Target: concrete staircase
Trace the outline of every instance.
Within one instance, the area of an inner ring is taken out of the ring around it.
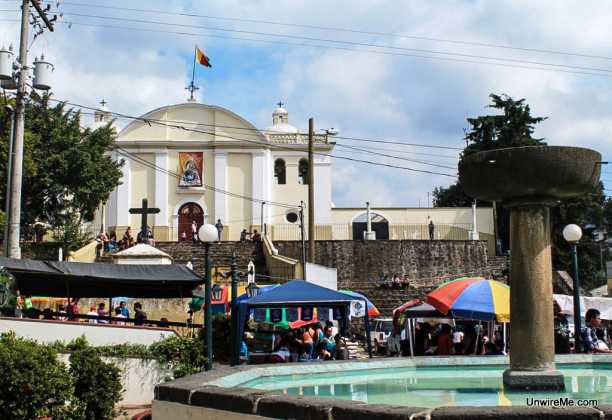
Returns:
[[[229,269],[233,252],[236,253],[238,269],[243,272],[247,271],[248,263],[252,260],[255,265],[255,270],[258,275],[268,275],[268,271],[266,265],[261,245],[248,242],[220,242],[210,244],[210,256],[212,261],[213,267],[221,267]],[[189,242],[156,242],[155,247],[167,253],[173,257],[175,263],[181,264],[185,264],[190,261],[193,265],[194,270],[198,273],[203,273],[205,264],[204,260],[205,256],[205,250],[204,245],[200,243],[196,244]],[[259,277],[256,281],[260,281]]]

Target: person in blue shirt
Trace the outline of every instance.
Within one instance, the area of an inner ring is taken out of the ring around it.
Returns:
[[[598,345],[598,339],[596,330],[601,327],[600,312],[596,309],[592,308],[587,311],[585,316],[586,326],[582,328],[581,335],[584,353],[610,353],[612,350],[606,349]]]
[[[120,304],[119,309],[120,307],[121,314],[127,318],[129,318],[129,310],[126,305],[126,303],[125,301],[121,301]]]

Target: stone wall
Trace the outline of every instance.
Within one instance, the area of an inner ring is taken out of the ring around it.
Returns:
[[[486,241],[402,240],[378,240],[374,241],[316,241],[315,263],[338,269],[338,288],[364,292],[385,315],[391,315],[393,309],[410,299],[423,296],[442,282],[463,275],[486,275],[499,270],[490,264]],[[274,245],[278,248],[279,254],[297,259],[301,259],[301,241],[275,241]],[[395,274],[408,279],[408,287],[397,289],[381,288],[378,283],[382,272],[390,278]]]

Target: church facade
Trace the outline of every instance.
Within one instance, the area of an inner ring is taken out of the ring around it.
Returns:
[[[262,131],[238,115],[221,107],[189,102],[156,109],[129,124],[117,135],[115,158],[124,161],[122,183],[112,194],[104,210],[105,228],[121,236],[128,225],[138,232],[141,216],[129,214],[128,209],[140,207],[143,197],[148,200],[149,206],[159,208],[159,213],[148,217],[157,240],[178,240],[182,237],[191,237],[191,223],[216,223],[219,219],[224,226],[223,239],[238,240],[242,229],[261,231],[261,222],[270,227],[286,225],[291,229],[298,226],[301,202],[308,203],[308,162],[306,152],[309,137],[289,124],[287,110],[280,105],[273,111],[273,125]],[[315,223],[320,226],[331,225],[331,158],[326,156],[333,148],[332,136],[316,134],[315,139],[314,173],[315,177]],[[95,122],[106,120],[102,114]],[[307,205],[304,209],[307,218]]]
[[[272,126],[261,130],[232,111],[216,106],[189,102],[156,109],[133,121],[118,133],[115,143],[114,159],[124,161],[122,183],[116,188],[98,216],[97,226],[103,223],[106,232],[115,232],[119,239],[129,226],[137,233],[140,229],[140,215],[129,213],[129,209],[141,207],[142,199],[146,198],[150,207],[158,208],[159,212],[148,219],[156,241],[191,240],[191,225],[221,221],[224,226],[222,240],[238,240],[243,229],[261,231],[263,224],[268,235],[277,240],[300,240],[300,210],[303,202],[304,219],[308,219],[308,136],[290,124],[288,111],[280,103],[272,114]],[[429,222],[435,223],[434,239],[468,240],[476,219],[481,239],[489,240],[492,249],[494,232],[492,208],[477,208],[475,216],[471,208],[372,208],[371,220],[378,239],[430,239]],[[334,136],[328,132],[314,136],[314,158],[315,232],[317,240],[341,240],[362,239],[367,220],[365,205],[361,208],[336,208],[332,201],[332,159],[329,155],[334,149]],[[111,112],[103,107],[95,116],[94,126],[111,122]]]

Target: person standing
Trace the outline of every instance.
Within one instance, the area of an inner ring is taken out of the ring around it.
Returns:
[[[218,219],[216,224],[215,225],[216,228],[218,233],[218,240],[220,243],[222,234],[223,229],[223,225],[221,221],[221,219]]]
[[[124,301],[120,301],[120,305],[119,306],[121,314],[126,318],[129,318],[129,310],[126,305],[126,302]]]
[[[197,224],[195,220],[193,220],[191,225],[192,239],[193,243],[197,243],[198,241],[198,229]]]
[[[134,325],[144,325],[145,321],[147,320],[147,316],[146,312],[142,310],[142,306],[141,303],[137,302],[134,305],[135,317],[134,315],[135,320]]]
[[[430,240],[434,240],[435,228],[433,221],[434,220],[430,220],[428,227],[429,232],[429,236]]]
[[[104,323],[104,324],[108,323],[108,320],[103,318],[108,317],[108,316],[110,312],[107,312],[105,308],[105,303],[101,302],[98,306],[97,312],[99,320],[99,323]]]
[[[93,324],[97,324],[98,313],[96,310],[95,304],[94,306],[93,304],[90,308],[89,312],[85,315],[89,316],[88,323]]]

